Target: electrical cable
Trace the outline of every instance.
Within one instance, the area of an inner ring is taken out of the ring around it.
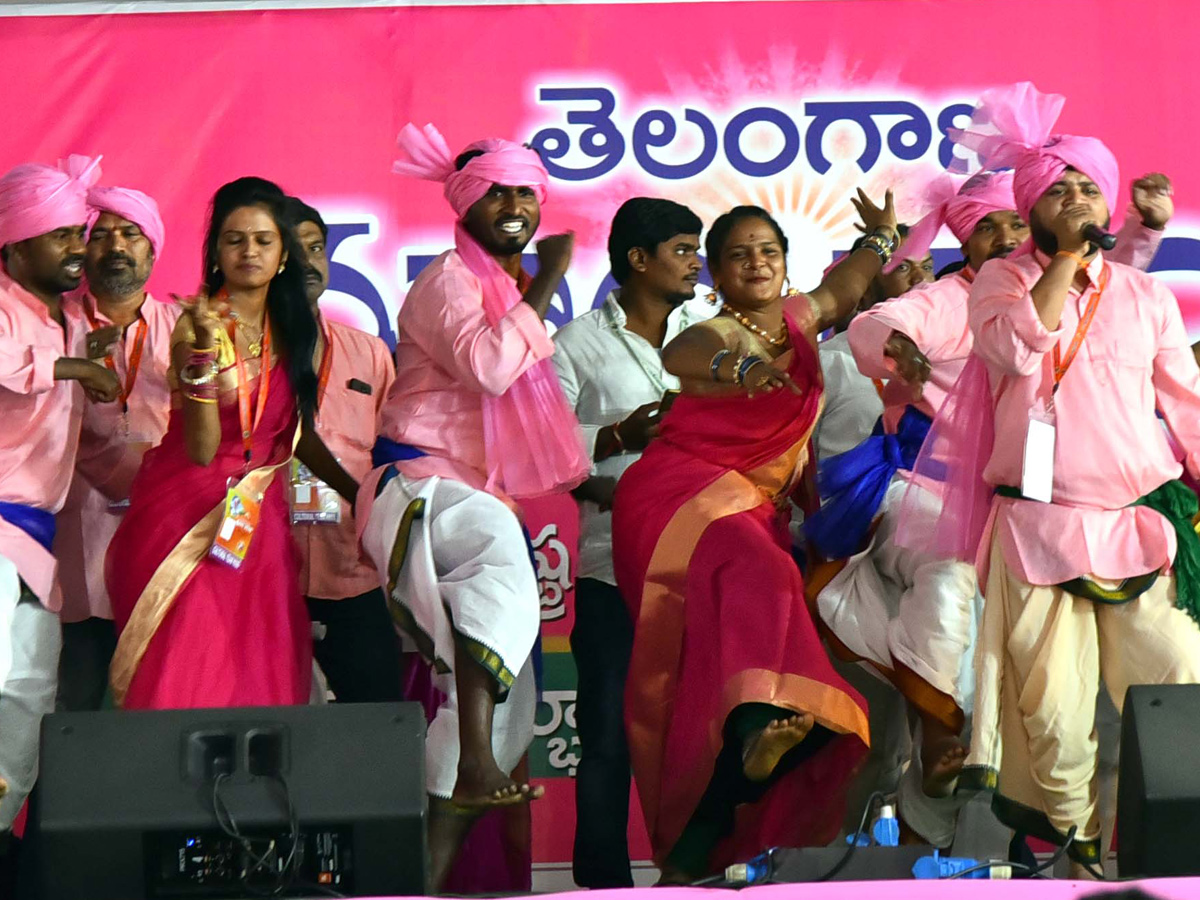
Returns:
[[[814,881],[819,882],[827,881],[835,877],[847,865],[858,845],[858,840],[864,833],[871,809],[877,799],[881,803],[885,798],[884,792],[876,791],[867,798],[857,830],[849,837],[849,844],[844,854],[832,868]]]
[[[1077,832],[1077,826],[1072,825],[1063,844],[1057,848],[1050,858],[1034,868],[1023,863],[1004,861],[988,861],[953,874],[945,880],[951,880],[963,878],[969,874],[996,866],[1003,866],[1015,871],[1022,871],[1027,878],[1037,878],[1046,879],[1042,872],[1053,867],[1064,855],[1073,842]]]

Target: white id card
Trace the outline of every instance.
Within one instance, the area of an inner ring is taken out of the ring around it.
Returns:
[[[1056,432],[1056,423],[1053,411],[1045,412],[1037,411],[1030,414],[1024,449],[1021,492],[1025,498],[1046,503],[1052,502]]]

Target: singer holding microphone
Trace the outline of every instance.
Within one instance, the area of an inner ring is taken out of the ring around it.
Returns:
[[[1062,844],[1074,829],[1070,853],[1077,876],[1102,859],[1096,776],[1098,762],[1094,709],[1101,682],[1120,710],[1128,684],[1200,681],[1200,543],[1191,525],[1198,497],[1178,480],[1183,471],[1155,414],[1159,411],[1184,452],[1184,464],[1193,477],[1200,475],[1200,378],[1175,297],[1155,278],[1108,258],[1098,247],[1119,187],[1117,161],[1098,138],[1050,134],[1064,99],[1023,84],[986,93],[973,122],[1000,124],[1000,136],[969,130],[954,137],[980,152],[987,167],[1013,167],[1016,210],[1029,222],[1033,246],[982,266],[967,304],[979,362],[969,363],[955,393],[969,398],[972,376],[983,378],[985,403],[957,411],[961,450],[978,435],[996,435],[982,447],[983,479],[995,493],[976,557],[985,600],[978,640],[976,701],[970,753],[958,787],[996,790],[994,808],[1010,828]],[[961,495],[947,497],[943,510],[963,522],[979,521]]]

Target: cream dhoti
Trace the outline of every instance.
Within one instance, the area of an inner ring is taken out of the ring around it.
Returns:
[[[525,534],[514,512],[492,494],[443,477],[410,478],[398,473],[391,476],[372,505],[362,535],[362,547],[377,568],[395,621],[434,665],[436,685],[447,697],[430,726],[426,746],[427,792],[449,799],[456,784],[459,740],[454,666],[456,641],[497,680],[500,694],[493,722],[493,754],[503,771],[513,770],[532,741],[536,694],[530,657],[540,624],[539,593]]]

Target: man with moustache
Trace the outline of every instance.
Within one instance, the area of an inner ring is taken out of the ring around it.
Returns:
[[[542,322],[571,258],[573,235],[554,235],[537,243],[538,273],[532,278],[523,271],[522,254],[538,227],[550,177],[535,151],[497,139],[476,142],[455,158],[437,130],[407,126],[400,135],[400,145],[408,158],[394,165],[395,172],[439,182],[456,218],[455,248],[434,260],[416,279],[398,314],[397,376],[385,405],[375,471],[364,481],[359,500],[363,547],[376,564],[393,612],[438,674],[435,682],[447,697],[430,726],[426,746],[426,787],[431,796],[430,834],[432,889],[438,891],[476,815],[489,808],[532,801],[543,792],[510,776],[532,740],[535,697],[531,656],[540,626],[539,591],[529,546],[515,502],[575,488],[587,477],[589,467],[577,421],[563,395],[549,359],[555,349]]]
[[[0,837],[7,835],[36,778],[39,729],[42,716],[53,710],[61,638],[55,600],[56,563],[51,551],[57,514],[65,501],[74,464],[85,397],[107,403],[118,398],[119,384],[115,374],[82,356],[86,324],[64,309],[63,294],[79,287],[84,272],[84,240],[90,215],[86,192],[99,176],[99,160],[73,155],[57,166],[20,164],[0,178],[0,419],[5,423],[0,439],[0,781],[9,789],[0,801]]]
[[[878,469],[877,490],[871,494],[849,485],[828,501],[823,520],[808,530],[830,558],[850,558],[846,566],[819,593],[818,606],[822,619],[840,642],[843,655],[869,660],[884,670],[920,716],[918,754],[900,786],[901,813],[907,825],[925,840],[942,847],[952,843],[959,801],[950,796],[966,755],[962,737],[972,693],[971,651],[981,599],[971,565],[908,548],[896,540],[901,502],[909,492],[908,474],[930,424],[965,365],[974,343],[967,322],[967,297],[976,273],[988,260],[1006,257],[1028,238],[1029,228],[1014,208],[1013,175],[981,172],[953,191],[948,180],[934,184],[934,209],[911,229],[897,256],[923,255],[944,223],[960,241],[967,265],[959,272],[865,311],[850,324],[847,338],[861,373],[887,382],[883,394],[885,409],[875,444],[895,443],[900,464]],[[1118,241],[1118,255],[1144,268],[1151,262],[1172,209],[1166,177],[1154,174],[1135,182],[1133,195],[1140,218],[1130,215]],[[940,512],[933,494],[910,494],[910,508],[917,510],[916,496],[926,497],[919,511],[932,529]],[[876,500],[871,508],[852,508],[865,492]]]
[[[138,191],[115,187],[92,187],[87,198],[97,214],[89,233],[84,264],[88,288],[69,301],[72,310],[88,324],[89,354],[116,375],[121,385],[117,404],[89,404],[85,410],[74,478],[63,511],[59,513],[55,552],[59,565],[62,600],[63,646],[59,667],[58,708],[81,711],[100,709],[107,687],[109,666],[117,641],[104,580],[104,565],[107,548],[127,506],[129,489],[145,452],[159,443],[166,430],[170,407],[168,376],[170,336],[180,312],[176,305],[157,301],[144,288],[164,247],[165,231],[155,200]]]
[[[314,655],[337,702],[385,702],[402,700],[400,643],[390,617],[376,571],[361,559],[351,506],[297,462],[293,462],[292,493],[293,529],[302,557],[301,579],[312,621],[317,625]],[[380,431],[382,409],[395,375],[388,348],[381,339],[321,315],[318,301],[329,282],[329,263],[325,248],[329,230],[319,211],[295,197],[289,197],[285,208],[305,267],[307,298],[320,325],[316,430],[344,469],[359,481],[372,470],[371,450]]]
[[[976,457],[983,482],[995,491],[988,504],[960,505],[953,494],[945,502],[952,523],[974,520],[976,508],[991,509],[975,554],[985,598],[976,667],[979,679],[969,758],[962,782],[994,791],[993,808],[1009,827],[1061,845],[1067,841],[1076,872],[1101,860],[1095,704],[1102,683],[1120,711],[1129,684],[1193,683],[1200,680],[1200,546],[1193,524],[1198,498],[1179,478],[1200,475],[1200,376],[1175,297],[1157,280],[1102,253],[1084,234],[1089,225],[1106,228],[1119,186],[1118,161],[1098,138],[1050,133],[1064,102],[1025,83],[985,93],[973,121],[1001,128],[958,133],[955,139],[979,151],[986,165],[1013,167],[1016,208],[1031,226],[1031,251],[988,263],[975,280],[967,306],[975,353],[950,403],[963,406],[973,442],[990,433]],[[1166,436],[1163,420],[1184,452],[1181,466]],[[947,449],[959,459],[963,450],[955,440]]]
[[[612,559],[612,495],[618,479],[657,433],[663,400],[680,385],[661,365],[661,348],[689,325],[715,314],[715,306],[691,303],[699,277],[701,221],[690,209],[668,200],[637,197],[624,202],[613,219],[608,245],[611,270],[618,285],[601,307],[581,315],[555,333],[553,362],[567,399],[579,419],[593,464],[590,479],[574,492],[580,507],[580,539],[571,645],[578,674],[576,717],[583,752],[576,776],[576,825],[573,866],[576,884],[588,888],[632,887],[627,840],[630,764],[623,719],[623,696],[633,634],[626,607],[616,585]]]

